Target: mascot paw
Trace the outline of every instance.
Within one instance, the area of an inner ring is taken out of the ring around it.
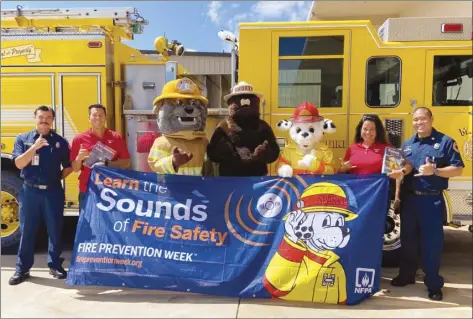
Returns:
[[[292,126],[292,122],[287,120],[282,120],[278,122],[277,126],[279,130],[284,131],[289,131]]]
[[[310,154],[306,154],[303,158],[303,159],[298,161],[298,165],[305,168],[309,168],[311,165],[313,161],[316,157],[314,155]]]
[[[281,177],[292,177],[293,175],[293,168],[287,164],[282,166],[278,169],[278,175]]]
[[[254,150],[253,156],[257,159],[263,157],[268,151],[268,141],[264,141],[264,143],[256,147],[255,152]]]
[[[193,156],[191,153],[187,153],[183,150],[175,146],[172,150],[172,162],[175,169],[176,170],[181,166],[187,163],[191,160]]]

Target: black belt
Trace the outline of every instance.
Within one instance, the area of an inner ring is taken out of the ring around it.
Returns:
[[[433,196],[440,195],[443,193],[439,191],[424,192],[413,190],[409,190],[408,193],[411,194],[422,196]]]
[[[37,188],[43,190],[60,187],[60,183],[59,185],[45,185],[35,184],[24,181],[24,185],[31,187]]]

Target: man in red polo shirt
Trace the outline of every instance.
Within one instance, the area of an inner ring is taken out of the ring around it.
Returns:
[[[111,167],[126,169],[131,166],[130,156],[125,142],[120,134],[105,127],[106,119],[106,108],[100,104],[94,104],[89,106],[89,120],[92,127],[87,131],[76,136],[72,142],[70,159],[72,167],[75,172],[81,171],[79,178],[79,186],[80,190],[79,197],[79,210],[83,206],[83,202],[87,188],[88,181],[91,173],[91,169],[83,165],[84,160],[86,160],[90,152],[97,142],[100,142],[116,151],[114,158],[110,161],[96,163],[95,165],[105,165]]]

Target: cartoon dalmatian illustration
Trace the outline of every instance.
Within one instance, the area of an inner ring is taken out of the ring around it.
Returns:
[[[265,272],[263,283],[264,287],[274,298],[317,302],[324,303],[346,303],[347,296],[346,287],[346,276],[343,267],[339,262],[339,257],[333,250],[346,247],[350,240],[350,229],[345,225],[345,221],[351,221],[357,217],[357,213],[353,212],[345,191],[341,186],[330,182],[320,182],[309,186],[302,194],[296,205],[295,210],[289,213],[285,221],[285,234],[276,253],[272,258]]]
[[[282,120],[277,125],[279,130],[288,131],[292,142],[284,148],[280,155],[277,166],[278,175],[282,177],[291,177],[295,174],[332,174],[336,172],[333,163],[333,152],[325,143],[321,142],[323,135],[336,132],[336,126],[331,120],[325,119],[319,115],[318,109],[312,104],[308,102],[302,102],[296,109],[292,120]]]

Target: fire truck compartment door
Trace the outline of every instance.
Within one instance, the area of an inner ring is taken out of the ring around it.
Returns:
[[[79,73],[59,73],[59,85],[59,100],[58,105],[60,105],[58,118],[63,118],[62,127],[63,136],[67,139],[70,144],[75,136],[87,130],[90,126],[88,118],[88,106],[102,101],[101,93],[101,73],[77,72]],[[78,173],[72,172],[66,179],[65,185],[66,193],[66,203],[77,203],[78,199]],[[111,115],[113,111],[108,108],[107,116]]]
[[[35,127],[34,110],[40,105],[50,106],[55,108],[55,99],[54,74],[50,73],[7,73],[2,69],[1,80],[1,135],[4,146],[2,152],[11,154],[13,150],[14,141],[17,135],[33,130]],[[59,123],[56,122],[54,126],[56,128]]]

